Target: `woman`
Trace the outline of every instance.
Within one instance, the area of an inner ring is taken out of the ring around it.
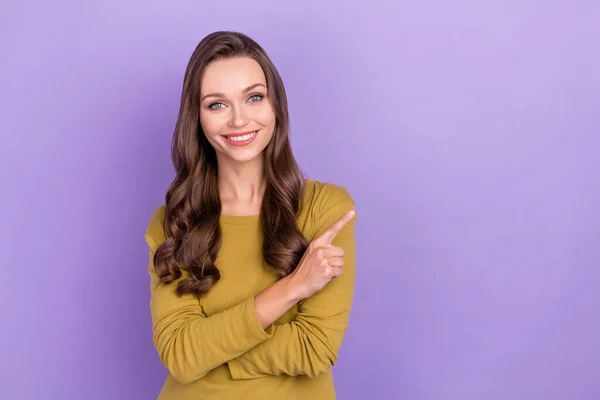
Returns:
[[[248,36],[233,32],[216,32],[204,38],[193,53],[185,74],[180,109],[172,144],[172,154],[176,175],[166,194],[166,203],[154,212],[145,235],[150,250],[151,308],[154,342],[161,360],[169,372],[158,399],[336,399],[330,367],[335,364],[349,318],[355,279],[354,203],[346,188],[304,178],[291,152],[286,94],[280,75],[262,48]]]

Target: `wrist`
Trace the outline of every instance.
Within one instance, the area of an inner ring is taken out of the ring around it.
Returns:
[[[298,302],[304,298],[301,294],[300,286],[295,280],[293,275],[288,275],[283,278],[280,281],[283,286],[283,290],[284,290],[287,298],[291,305],[298,303]]]

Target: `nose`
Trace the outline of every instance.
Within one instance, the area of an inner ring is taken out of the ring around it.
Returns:
[[[229,122],[229,126],[233,128],[239,128],[244,126],[249,123],[248,118],[245,111],[243,107],[237,106],[233,106]]]

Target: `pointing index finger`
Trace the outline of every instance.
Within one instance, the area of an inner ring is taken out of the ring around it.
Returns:
[[[355,215],[355,210],[351,210],[346,212],[342,217],[328,227],[316,240],[319,244],[327,245],[331,244],[336,235],[340,232],[347,223],[352,220]]]

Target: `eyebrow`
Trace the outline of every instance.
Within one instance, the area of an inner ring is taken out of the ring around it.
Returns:
[[[206,98],[211,97],[224,97],[226,96],[222,93],[209,93],[211,94],[207,94],[202,97],[201,102],[205,100]],[[260,83],[256,83],[246,88],[241,92],[244,93],[245,93],[259,86],[262,86],[266,88],[266,87],[264,84]]]

